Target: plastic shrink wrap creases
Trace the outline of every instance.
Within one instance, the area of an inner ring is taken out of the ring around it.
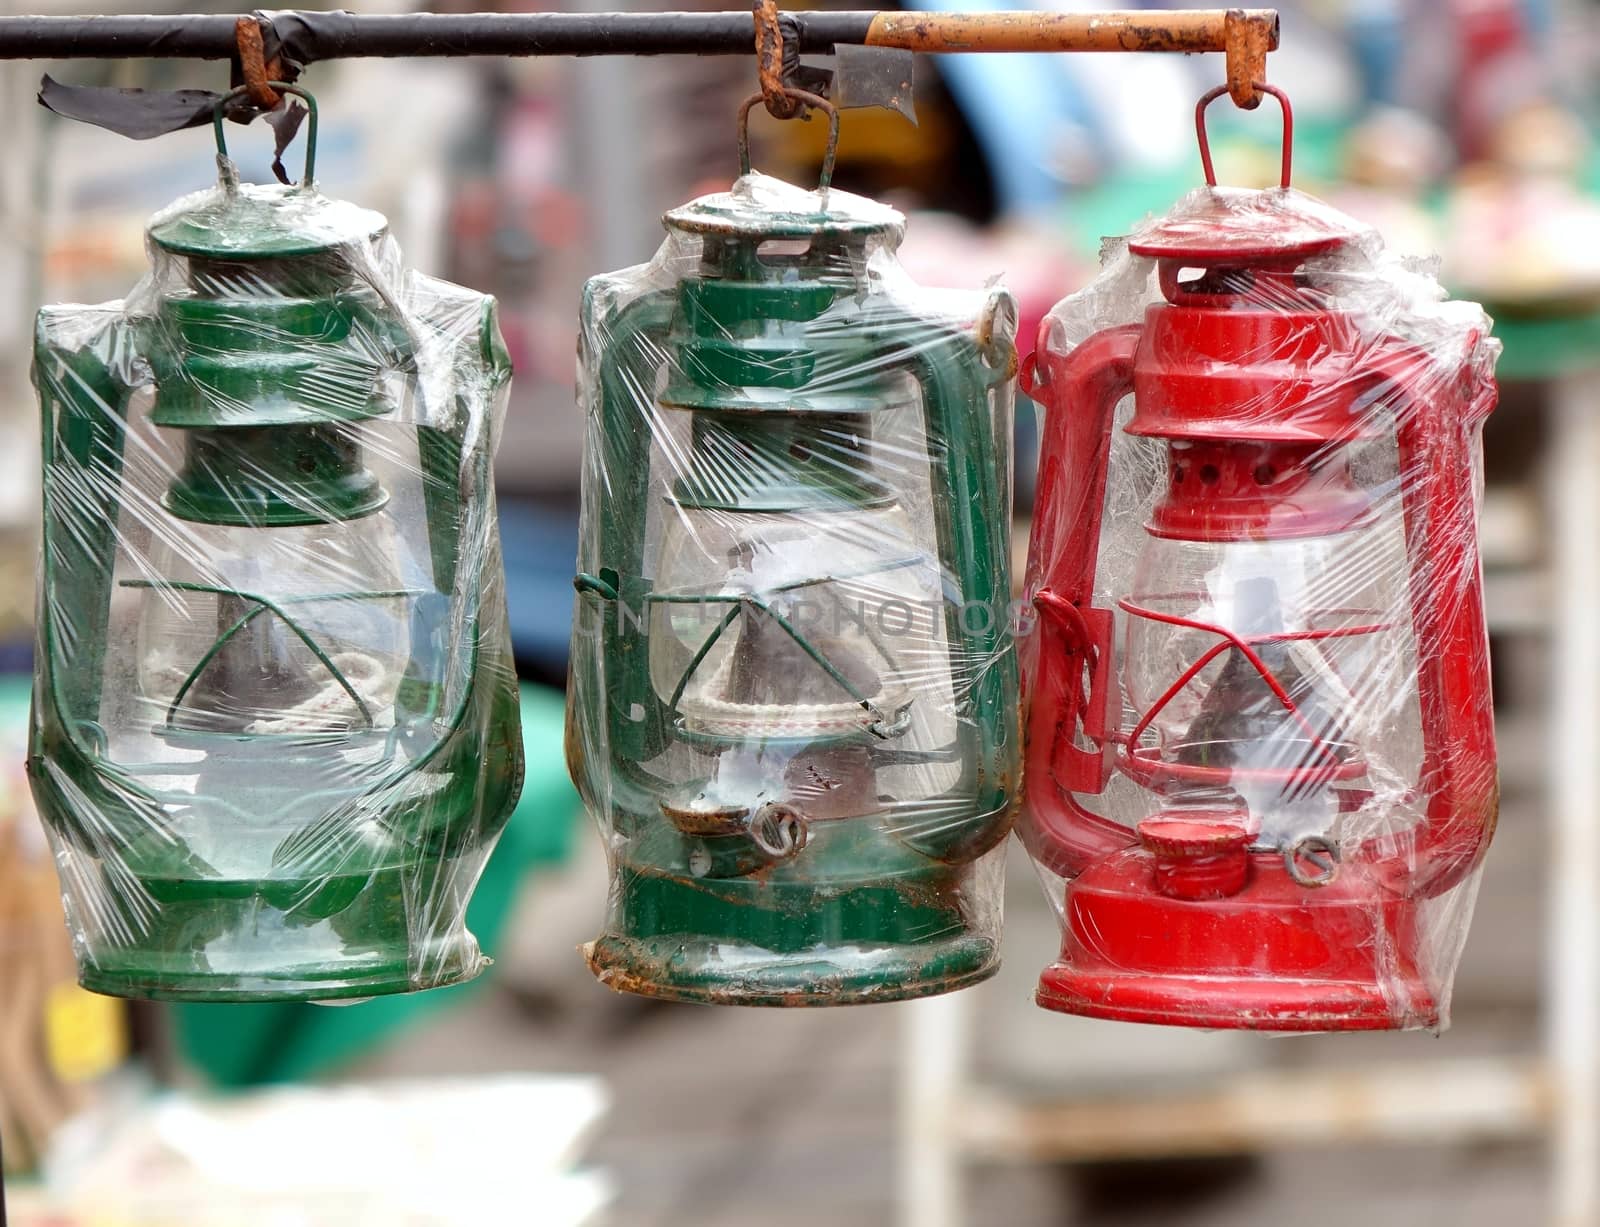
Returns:
[[[1493,369],[1500,347],[1477,304],[1448,301],[1428,269],[1403,262],[1361,225],[1298,191],[1205,188],[1106,248],[1101,275],[1048,314],[1024,379],[1046,411],[1026,588],[1037,622],[1021,648],[1029,713],[1024,840],[1043,873],[1064,932],[1061,958],[1040,979],[1039,1003],[1069,1012],[1142,1022],[1291,1031],[1445,1026],[1451,986],[1499,803],[1476,519],[1481,489],[1481,425],[1496,401]]]
[[[889,1000],[941,992],[982,979],[996,969],[1001,887],[993,854],[1010,828],[1021,758],[1007,556],[1015,310],[1004,291],[931,291],[914,285],[895,258],[904,220],[890,208],[837,190],[808,192],[755,173],[667,215],[668,238],[651,263],[593,279],[584,292],[578,387],[588,426],[567,735],[570,769],[605,838],[612,872],[605,931],[586,951],[592,970],[611,987],[675,999],[739,1004],[812,1005]]]
[[[173,203],[148,226],[149,272],[122,302],[44,308],[38,319],[34,374],[43,416],[44,525],[29,773],[52,842],[84,984],[105,993],[197,1000],[344,999],[448,985],[475,976],[487,962],[463,922],[472,888],[521,788],[522,750],[490,465],[510,378],[491,298],[405,269],[382,216],[301,187],[239,185],[226,162],[222,184]]]

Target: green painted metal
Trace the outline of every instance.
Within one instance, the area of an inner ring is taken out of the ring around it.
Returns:
[[[151,419],[163,427],[235,429],[354,422],[388,413],[392,407],[380,393],[384,373],[409,364],[412,346],[402,327],[376,295],[352,282],[352,269],[341,254],[189,264],[193,295],[162,299],[147,352],[160,394]],[[251,189],[295,193],[301,189]]]
[[[698,272],[614,310],[612,282],[598,277],[586,287],[583,346],[597,375],[598,458],[608,486],[582,536],[575,641],[599,642],[599,653],[575,650],[568,720],[569,766],[588,805],[606,812],[620,837],[608,929],[588,950],[592,969],[614,987],[679,1000],[758,1005],[835,1004],[891,1000],[948,991],[992,974],[998,963],[993,937],[982,925],[973,861],[1008,832],[1018,782],[1017,673],[1004,616],[969,630],[955,602],[946,601],[946,633],[954,658],[983,662],[961,713],[959,741],[941,758],[965,769],[949,793],[851,818],[813,823],[803,850],[775,861],[743,835],[687,835],[662,814],[674,787],[654,762],[675,744],[754,751],[785,744],[782,738],[737,739],[683,729],[678,707],[686,684],[717,639],[746,608],[774,616],[767,593],[741,599],[712,621],[669,699],[662,701],[650,678],[649,609],[663,602],[724,600],[657,592],[645,544],[653,439],[640,420],[639,389],[660,386],[659,406],[691,415],[689,453],[679,457],[670,496],[682,507],[765,513],[866,510],[893,498],[867,448],[811,465],[803,442],[822,430],[871,436],[874,418],[918,389],[926,418],[939,565],[961,601],[1002,611],[1009,596],[1007,442],[995,437],[989,395],[1010,372],[970,331],[919,313],[860,273],[870,247],[898,240],[898,215],[850,217],[741,208],[722,196],[668,214],[667,227],[702,237]],[[867,730],[807,742],[895,761],[895,728],[885,718]],[[778,629],[859,703],[868,701],[802,630],[777,617]],[[762,249],[773,240],[801,240],[799,253],[774,261]],[[878,571],[917,562],[887,556]]]
[[[114,995],[197,1001],[333,1000],[438,987],[472,977],[481,967],[470,937],[453,921],[520,792],[523,767],[516,683],[504,627],[482,626],[482,575],[498,572],[498,556],[475,561],[464,590],[458,573],[461,542],[486,539],[493,506],[488,448],[461,472],[473,415],[444,406],[416,428],[434,591],[353,591],[309,599],[402,601],[411,618],[410,653],[390,729],[371,728],[371,714],[329,653],[300,623],[307,599],[218,589],[239,611],[191,669],[180,698],[244,625],[271,616],[302,641],[366,714],[362,767],[355,773],[338,755],[342,737],[173,728],[164,732],[182,764],[113,762],[100,721],[107,656],[133,645],[107,642],[130,402],[141,386],[154,385],[152,423],[182,431],[186,458],[165,492],[165,513],[181,521],[237,526],[264,533],[306,524],[337,525],[380,512],[388,495],[364,466],[353,420],[393,407],[379,392],[380,378],[405,377],[411,352],[404,322],[351,276],[360,261],[350,247],[383,230],[382,216],[326,201],[309,188],[244,188],[224,182],[224,190],[154,224],[155,246],[190,258],[186,285],[143,318],[108,310],[85,345],[82,309],[47,309],[39,315],[34,365],[43,418],[44,508],[43,582],[28,771],[40,814],[82,871],[108,875],[100,927],[114,934],[80,965],[84,985]],[[274,816],[292,827],[259,875],[224,876],[176,832],[172,812],[202,804],[224,831]],[[489,300],[463,291],[441,294],[418,324],[446,333],[468,298],[480,304],[478,353],[467,356],[476,386],[501,387],[511,374]],[[321,367],[313,398],[268,339]],[[195,776],[193,794],[162,792],[175,769]],[[260,769],[242,771],[233,753],[249,748]],[[148,586],[195,591],[208,586],[174,580]]]
[[[267,527],[300,526],[358,519],[381,509],[389,499],[376,476],[363,465],[359,440],[343,426],[327,424],[192,429],[186,434],[183,466],[164,497],[166,509],[183,520],[220,525]]]
[[[307,130],[305,145],[305,160],[301,183],[308,186],[314,183],[319,111],[315,98],[308,90],[280,81],[268,81],[267,86],[281,94],[289,94],[299,98],[305,105]],[[247,97],[252,93],[250,85],[239,85],[217,100],[212,111],[213,133],[219,158],[223,165],[231,164],[227,150],[224,122],[229,105]]]

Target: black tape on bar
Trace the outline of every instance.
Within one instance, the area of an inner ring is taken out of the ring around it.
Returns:
[[[214,91],[191,89],[166,92],[119,88],[73,86],[44,75],[37,100],[49,110],[66,118],[93,124],[133,139],[144,140],[211,122],[214,108],[223,95]]]
[[[206,90],[152,91],[124,88],[72,86],[44,75],[37,101],[54,113],[73,120],[89,123],[137,140],[150,139],[176,131],[210,124],[223,94]],[[275,146],[272,170],[281,182],[289,182],[281,157],[298,131],[308,111],[298,103],[291,103],[265,115],[266,122],[274,129]],[[248,123],[260,113],[241,98],[231,105],[227,117],[241,123]]]
[[[301,65],[332,59],[368,57],[719,54],[754,54],[754,28],[749,11],[633,13],[354,14],[347,12],[264,11],[267,58],[278,52]],[[229,59],[235,55],[235,15],[0,16],[0,59],[139,58]],[[875,11],[791,13],[802,53],[826,53],[837,43],[863,44]]]

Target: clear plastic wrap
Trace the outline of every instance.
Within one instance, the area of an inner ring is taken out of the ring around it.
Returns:
[[[521,787],[522,750],[490,465],[510,376],[489,297],[406,270],[381,215],[321,196],[312,186],[242,186],[225,158],[219,187],[178,200],[149,223],[150,272],[122,302],[45,308],[38,317],[34,376],[43,413],[44,515],[29,778],[53,846],[84,985],[108,994],[197,1000],[340,999],[437,987],[474,977],[487,963],[463,921],[468,898]]]
[[[1064,931],[1062,958],[1040,979],[1039,1003],[1069,1012],[1143,1022],[1292,1031],[1446,1026],[1450,988],[1499,804],[1476,520],[1481,487],[1481,425],[1496,401],[1493,369],[1500,348],[1479,305],[1448,301],[1429,270],[1399,261],[1361,224],[1296,191],[1205,188],[1106,248],[1100,277],[1049,313],[1023,378],[1047,409],[1026,587],[1037,621],[1022,650],[1028,718],[1025,842],[1043,872]]]
[[[816,1005],[889,1000],[946,991],[984,978],[996,969],[1001,885],[994,856],[1012,821],[1020,754],[1008,563],[1014,308],[1005,292],[928,291],[912,284],[894,256],[904,221],[891,208],[838,191],[810,192],[755,174],[667,215],[668,239],[651,263],[591,280],[584,295],[578,389],[588,425],[568,726],[570,769],[607,842],[612,875],[606,931],[585,952],[596,975],[614,988],[670,998],[736,1004]]]

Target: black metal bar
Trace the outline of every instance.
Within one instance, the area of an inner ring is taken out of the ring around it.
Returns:
[[[373,14],[272,12],[270,29],[283,53],[300,64],[350,57],[659,55],[664,54],[754,54],[754,28],[750,12],[637,13]],[[0,59],[141,58],[229,59],[236,53],[235,15],[131,15],[123,16],[0,16]],[[799,28],[802,52],[826,52],[836,43],[864,43],[874,12],[797,12],[788,14]]]
[[[354,57],[754,54],[754,23],[749,11],[720,12],[409,14],[274,11],[265,14],[264,40],[269,58],[280,53],[298,65]],[[977,51],[1113,51],[1190,52],[1226,50],[1228,21],[1256,26],[1267,51],[1277,46],[1277,13],[1267,10],[1171,10],[1154,9],[1084,13],[1022,12],[940,13],[784,11],[785,30],[796,30],[800,52],[825,53],[837,45],[871,45],[934,53]],[[0,59],[141,58],[229,59],[236,53],[236,15],[0,16]]]

